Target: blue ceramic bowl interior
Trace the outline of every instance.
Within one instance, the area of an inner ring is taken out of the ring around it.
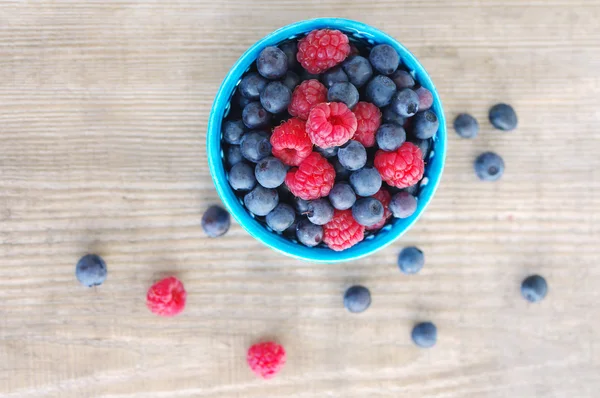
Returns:
[[[337,262],[353,260],[366,256],[392,243],[411,227],[423,213],[430,202],[439,184],[444,166],[446,151],[446,124],[441,102],[435,87],[425,69],[409,51],[392,37],[370,26],[351,20],[336,18],[321,18],[294,23],[279,29],[260,40],[247,50],[233,66],[225,78],[216,96],[209,118],[207,137],[207,154],[211,175],[218,193],[225,206],[238,223],[252,236],[272,249],[296,258],[309,261],[326,262]],[[431,152],[427,160],[425,172],[418,194],[418,206],[416,212],[408,219],[395,219],[375,234],[367,236],[365,240],[346,250],[339,252],[323,247],[309,248],[274,232],[254,218],[245,208],[241,199],[237,197],[228,182],[227,171],[224,165],[224,154],[221,142],[221,124],[229,112],[231,99],[242,77],[252,66],[262,49],[268,46],[275,46],[287,40],[300,37],[315,29],[324,28],[337,29],[347,34],[351,41],[367,41],[370,45],[384,43],[391,45],[400,55],[402,63],[420,84],[431,91],[434,99],[433,108],[439,119],[440,126],[433,140]]]

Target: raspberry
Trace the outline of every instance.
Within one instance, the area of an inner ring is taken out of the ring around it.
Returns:
[[[383,204],[384,210],[384,216],[380,221],[373,225],[366,227],[366,230],[376,230],[381,228],[385,225],[387,221],[392,215],[392,213],[389,208],[389,205],[391,201],[391,195],[386,189],[382,188],[376,193],[372,197],[378,200]]]
[[[323,242],[327,244],[329,248],[335,251],[341,251],[349,248],[363,240],[364,236],[365,227],[359,224],[354,220],[351,209],[345,210],[335,210],[333,219],[323,226],[324,232]]]
[[[306,126],[306,130],[312,142],[316,145],[322,148],[328,148],[342,145],[352,138],[356,131],[357,127],[357,121],[356,117],[345,104],[336,102],[324,103],[314,106],[310,112]]]
[[[293,169],[289,171],[286,177],[285,182],[292,194],[304,200],[312,200],[327,196],[334,184],[336,174],[332,165],[317,152],[313,152],[301,163],[297,169]]]
[[[323,29],[313,31],[299,41],[298,46],[297,60],[301,63],[302,67],[312,74],[318,74],[337,65],[346,59],[351,50],[348,38],[345,34],[337,30]]]
[[[256,344],[250,347],[247,354],[247,362],[252,371],[264,379],[269,379],[275,376],[282,368],[286,362],[286,353],[284,348],[279,344],[272,342],[265,342]]]
[[[415,185],[423,177],[424,169],[424,163],[421,151],[417,146],[409,142],[404,142],[397,150],[390,152],[379,150],[375,153],[374,166],[379,172],[383,180],[390,185],[399,188],[405,188]]]
[[[357,128],[353,139],[359,142],[366,147],[372,147],[375,145],[376,137],[376,133],[381,124],[382,115],[379,109],[373,104],[366,102],[360,102],[354,107],[353,111],[357,120]]]
[[[317,80],[311,79],[303,82],[294,89],[288,109],[288,111],[292,116],[296,116],[304,120],[306,120],[312,107],[327,100],[327,88]]]
[[[313,145],[306,131],[305,122],[297,118],[291,118],[274,129],[270,139],[273,155],[287,165],[297,166],[311,154]]]
[[[156,283],[148,290],[146,303],[151,312],[158,315],[167,317],[176,315],[184,310],[186,299],[186,292],[181,281],[174,277],[168,277]]]

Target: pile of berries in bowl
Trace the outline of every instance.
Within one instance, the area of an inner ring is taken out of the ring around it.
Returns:
[[[426,72],[414,57],[394,39],[371,27],[354,21],[328,18],[300,22],[280,29],[258,42],[241,57],[226,77],[218,93],[210,116],[207,141],[209,164],[218,193],[233,216],[249,233],[267,245],[286,254],[306,260],[331,262],[355,259],[369,254],[392,242],[413,224],[432,198],[441,176],[445,155],[445,125],[442,107],[434,87]]]

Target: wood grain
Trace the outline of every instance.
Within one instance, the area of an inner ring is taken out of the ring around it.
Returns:
[[[600,390],[600,155],[600,2],[596,0],[462,0],[349,2],[340,0],[214,1],[2,0],[0,6],[0,396],[8,398],[55,397],[149,398],[154,397],[254,398],[391,397],[451,398],[464,397],[597,397]],[[397,243],[366,260],[327,266],[294,261],[264,248],[235,224],[225,238],[209,241],[199,228],[202,211],[217,200],[205,159],[205,130],[212,99],[229,68],[247,47],[274,29],[293,21],[320,16],[337,16],[363,20],[397,37],[422,61],[438,87],[450,121],[462,110],[477,116],[483,129],[477,140],[462,140],[450,131],[448,162],[439,192],[422,220]],[[173,320],[152,317],[143,304],[146,289],[158,277],[173,273],[183,279],[190,296],[186,312]],[[243,361],[248,344],[270,337],[278,339],[289,351],[289,363],[280,377],[267,383],[254,378]],[[106,285],[83,290],[74,280],[74,263],[89,250],[104,255],[110,271]],[[503,180],[491,185],[477,182],[472,171],[472,159],[484,149],[498,151],[508,164]],[[520,117],[519,130],[504,134],[493,131],[486,119],[487,108],[499,101],[513,103]],[[373,291],[373,308],[358,317],[341,309],[341,293],[352,283],[363,283]],[[549,279],[550,293],[544,302],[531,306],[518,296],[521,278],[536,271]],[[400,247],[415,244],[426,253],[426,267],[419,276],[400,275],[394,263]],[[431,319],[439,326],[439,344],[432,350],[418,350],[408,338],[413,323]]]

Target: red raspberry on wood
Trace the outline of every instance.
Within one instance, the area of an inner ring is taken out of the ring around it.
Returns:
[[[324,29],[314,30],[299,41],[298,46],[297,60],[310,74],[318,74],[337,65],[346,59],[351,50],[348,38],[345,34],[337,30]]]
[[[279,344],[272,342],[265,342],[263,343],[255,344],[249,348],[247,355],[247,362],[252,371],[264,379],[269,379],[273,377],[282,369],[286,362],[286,353],[284,348]]]
[[[296,168],[289,171],[286,176],[285,182],[291,193],[300,198],[306,200],[312,200],[327,196],[334,184],[336,175],[335,170],[331,164],[317,152],[313,152]]]
[[[366,102],[360,102],[354,107],[353,111],[357,120],[357,128],[353,139],[359,142],[366,147],[374,147],[376,140],[376,133],[381,124],[382,114],[378,107],[373,104]]]
[[[314,106],[310,112],[306,126],[306,130],[312,142],[316,145],[324,149],[337,146],[341,146],[353,137],[357,128],[357,120],[355,115],[346,105],[340,102],[333,102],[331,103],[324,103]]]
[[[291,118],[274,129],[270,139],[273,155],[284,163],[291,166],[297,166],[312,153],[313,145],[306,131],[306,125],[303,120],[296,118]]]
[[[421,151],[417,146],[409,142],[405,142],[395,151],[389,151],[378,150],[375,155],[374,165],[380,174],[383,180],[390,185],[399,188],[404,188],[412,186],[419,182],[422,178],[424,173],[424,163]]]
[[[168,277],[158,282],[151,286],[147,293],[147,307],[155,314],[167,317],[176,315],[183,311],[186,301],[186,292],[181,281],[174,277]]]
[[[328,247],[335,251],[341,251],[349,248],[353,246],[364,239],[364,235],[365,227],[359,224],[353,218],[351,209],[345,210],[335,210],[333,219],[323,226],[324,233],[323,242],[328,245]]]
[[[292,116],[296,116],[304,120],[307,120],[310,110],[316,105],[327,101],[327,88],[317,80],[311,79],[303,82],[294,89],[288,109],[288,111]]]

